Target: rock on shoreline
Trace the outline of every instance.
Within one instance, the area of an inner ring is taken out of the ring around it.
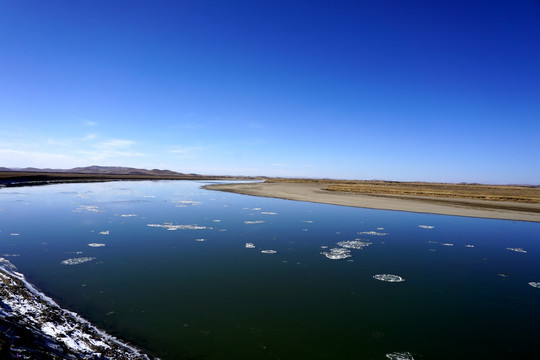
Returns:
[[[105,333],[75,313],[61,308],[54,301],[43,294],[25,280],[24,276],[16,271],[15,267],[6,259],[0,257],[0,359],[101,359],[150,360],[151,358],[137,349]]]

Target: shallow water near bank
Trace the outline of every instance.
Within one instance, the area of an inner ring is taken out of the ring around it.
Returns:
[[[415,359],[496,358],[540,357],[536,344],[540,310],[540,289],[528,283],[540,281],[540,224],[354,208],[248,196],[200,189],[207,181],[128,181],[92,184],[67,184],[0,190],[0,255],[9,259],[29,281],[62,304],[112,334],[133,343],[164,359],[204,358],[209,359],[386,358],[386,354],[409,352]],[[349,256],[326,256],[333,253]]]

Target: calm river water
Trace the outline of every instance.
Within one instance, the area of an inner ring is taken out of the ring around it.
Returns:
[[[6,257],[35,285],[62,304],[112,334],[133,343],[162,359],[398,359],[539,359],[540,289],[532,285],[540,281],[540,223],[519,222],[364,209],[254,197],[200,189],[208,181],[128,181],[87,184],[69,184],[0,189],[0,255]],[[394,282],[376,280],[375,275],[393,274],[406,281]]]

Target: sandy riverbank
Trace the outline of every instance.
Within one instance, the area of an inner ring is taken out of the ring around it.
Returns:
[[[328,184],[320,182],[316,183],[274,182],[265,182],[263,183],[217,184],[205,186],[205,189],[232,192],[241,194],[329,204],[366,208],[403,211],[458,216],[540,222],[540,204],[533,204],[505,201],[493,201],[469,199],[379,194],[364,194],[323,190]]]

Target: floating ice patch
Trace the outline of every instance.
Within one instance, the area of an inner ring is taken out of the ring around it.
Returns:
[[[413,356],[408,352],[396,352],[392,353],[386,354],[386,358],[390,359],[391,360],[414,360]]]
[[[5,257],[18,257],[21,255],[19,254],[3,254],[0,256]]]
[[[121,217],[135,217],[138,215],[134,214],[120,214]]]
[[[207,240],[204,238],[197,238],[196,241],[199,242],[203,242]]]
[[[527,251],[522,248],[505,248],[508,250],[521,253],[527,253]]]
[[[333,248],[326,252],[322,252],[320,253],[330,259],[335,260],[344,259],[350,257],[351,257],[350,250],[345,248]]]
[[[266,222],[262,220],[256,220],[254,221],[244,221],[245,224],[261,224]]]
[[[540,288],[540,282],[529,282],[528,284],[533,287],[538,288]]]
[[[222,221],[223,220],[216,219],[212,221],[218,223]]]
[[[101,210],[99,210],[98,206],[91,206],[85,205],[81,205],[76,209],[72,211],[75,212],[80,212],[85,211],[99,213],[97,212],[101,212]]]
[[[358,232],[359,235],[364,235],[381,236],[385,236],[389,234],[387,233],[385,233],[373,231],[366,231],[362,232]]]
[[[441,245],[446,246],[454,246],[454,244],[450,243],[441,243]]]
[[[260,208],[253,208],[252,210],[256,211],[260,211],[262,209]]]
[[[20,236],[20,234],[18,233],[10,233],[10,236]]]
[[[91,261],[97,259],[94,257],[82,257],[78,258],[73,258],[67,259],[61,262],[61,264],[66,265],[76,265]]]
[[[151,227],[164,228],[171,231],[182,230],[188,229],[189,230],[196,230],[211,229],[209,228],[204,226],[194,225],[177,225],[170,223],[166,223],[162,224],[147,224],[147,226]]]
[[[98,233],[101,235],[109,235],[110,233],[110,232],[108,229],[107,231],[102,231]]]
[[[470,248],[474,248],[475,246],[471,244],[466,244],[465,247]]]
[[[435,227],[436,226],[424,225],[418,225],[418,227],[425,229],[434,229]]]
[[[339,242],[336,244],[344,248],[358,249],[362,249],[372,244],[371,242],[359,241],[361,240],[354,239],[356,240],[344,241]]]
[[[275,254],[278,252],[275,250],[261,250],[261,253],[268,254]]]
[[[373,278],[377,280],[389,282],[402,282],[406,280],[400,276],[391,274],[378,274],[373,276]]]
[[[313,221],[311,220],[305,220],[301,222],[308,223],[313,223]]]
[[[382,227],[378,227],[377,230],[384,230],[384,228]]]
[[[106,246],[105,244],[101,243],[89,243],[88,246],[93,247],[102,247]]]
[[[184,200],[180,201],[171,201],[174,203],[186,205],[191,205],[193,206],[202,204],[201,203],[201,202],[190,200]]]
[[[245,246],[245,248],[255,248],[255,245],[252,243],[246,243]]]

